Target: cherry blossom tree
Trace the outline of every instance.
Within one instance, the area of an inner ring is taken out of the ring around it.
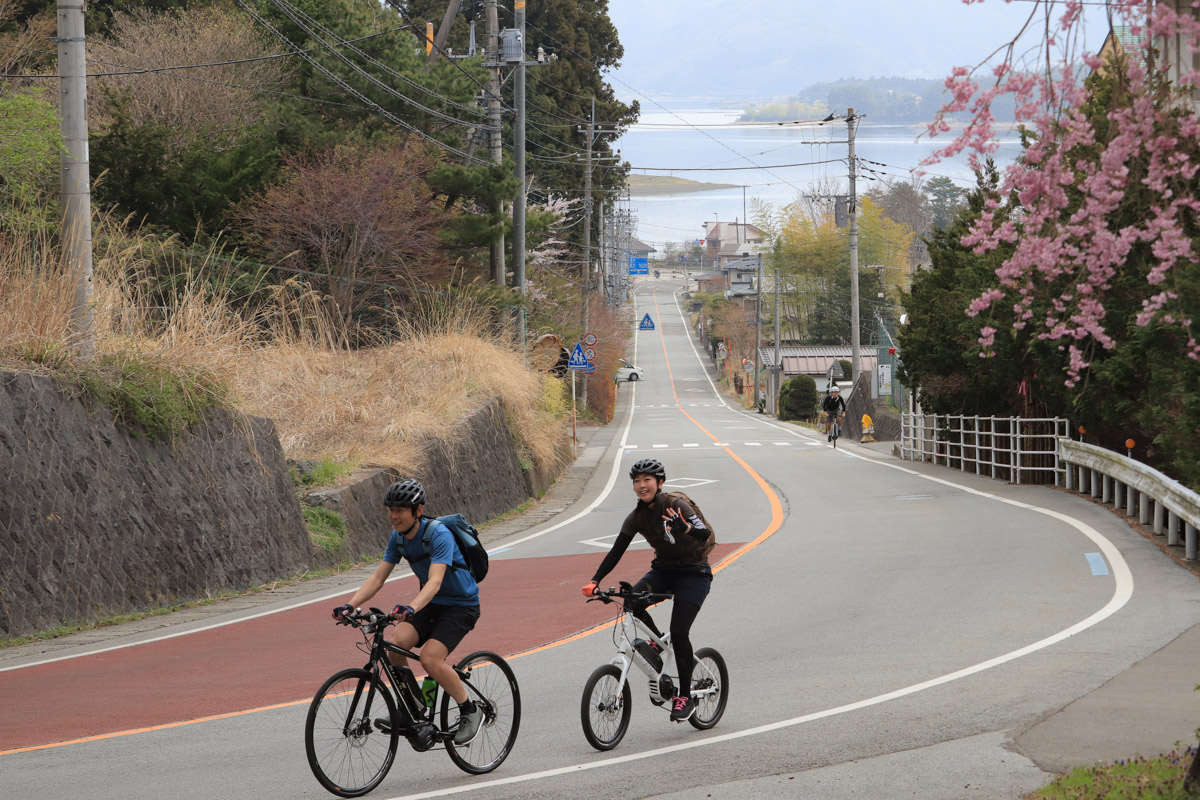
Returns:
[[[1109,0],[1101,7],[1113,29],[1128,33],[1108,54],[1089,49],[1083,39],[1084,13],[1096,13],[1097,3],[1080,0],[1035,1],[1021,33],[978,66],[957,68],[945,83],[952,96],[928,130],[934,136],[951,132],[950,115],[969,111],[970,121],[933,159],[952,157],[966,150],[974,167],[996,149],[992,104],[1003,95],[1012,95],[1028,144],[1023,158],[1006,169],[1000,185],[962,242],[981,254],[1011,245],[1011,253],[996,271],[996,284],[971,301],[967,314],[978,317],[1002,303],[1012,304],[1015,330],[1040,325],[1039,337],[1056,342],[1067,354],[1067,386],[1075,386],[1101,351],[1115,348],[1106,306],[1118,276],[1136,251],[1149,252],[1136,324],[1171,326],[1181,334],[1182,352],[1200,361],[1191,302],[1180,291],[1180,278],[1197,260],[1195,245],[1200,198],[1196,190],[1200,128],[1191,97],[1199,81],[1190,54],[1200,51],[1200,18],[1189,0]],[[1103,113],[1097,115],[1086,74],[1100,70],[1111,71],[1115,89]],[[982,358],[991,355],[997,329],[985,320],[979,339]],[[1129,214],[1129,196],[1137,196],[1141,213]],[[1025,50],[1026,33],[1035,41]]]

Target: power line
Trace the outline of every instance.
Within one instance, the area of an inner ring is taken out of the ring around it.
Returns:
[[[344,55],[325,39],[318,36],[317,31],[332,39],[334,43],[347,47],[361,56],[370,59],[372,63],[379,64],[356,47],[349,45],[318,22],[284,0],[269,0],[281,12],[332,55],[371,84],[388,94],[433,116],[454,124],[468,126],[478,123],[462,120],[448,114],[426,106],[392,88],[367,72]],[[393,70],[386,69],[393,76],[400,75]],[[314,60],[305,55],[305,59],[315,64]],[[416,84],[406,77],[403,80]],[[432,93],[442,99],[448,99]],[[244,5],[243,0],[237,1]]]
[[[616,78],[617,77],[609,75],[611,79],[625,86],[662,110],[680,120],[687,125],[697,130],[718,144],[727,149],[735,155],[744,158],[752,164],[754,162],[739,153],[733,148],[708,134],[704,131],[689,123],[681,117],[658,103],[648,96]],[[567,45],[545,31],[532,24],[527,22],[526,24],[538,31],[549,40],[558,44],[562,49],[581,61],[585,63],[592,64],[591,60],[585,58]],[[763,169],[799,192],[799,188],[782,177],[769,172],[770,167],[766,168],[759,167],[759,169]]]
[[[848,159],[842,158],[807,162],[762,166],[730,167],[700,167],[678,168],[642,167],[630,166],[630,170],[673,172],[704,171],[735,171],[780,169],[789,167],[812,166],[833,163],[843,163]],[[793,185],[786,180],[782,182]]]
[[[451,152],[467,160],[480,164],[490,164],[459,149],[438,140],[399,118],[354,88],[345,80],[318,62],[310,55],[302,50],[258,14],[243,0],[236,0],[239,6],[261,25],[290,47],[307,62],[347,92],[365,103],[388,120],[430,142],[441,149]]]

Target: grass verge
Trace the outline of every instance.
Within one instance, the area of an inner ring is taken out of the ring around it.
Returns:
[[[1197,749],[1189,746],[1180,750],[1178,742],[1174,751],[1152,758],[1138,757],[1109,764],[1078,768],[1067,774],[1059,777],[1045,787],[1025,796],[1025,800],[1194,800],[1200,793],[1190,793],[1183,788],[1186,774]]]

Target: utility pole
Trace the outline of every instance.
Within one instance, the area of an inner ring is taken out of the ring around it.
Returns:
[[[527,187],[525,170],[526,86],[526,53],[525,48],[526,0],[514,0],[515,19],[519,48],[519,58],[516,65],[515,88],[515,102],[516,118],[514,128],[514,148],[515,174],[519,182],[519,189],[513,212],[514,232],[514,282],[519,295],[518,328],[520,346],[524,349],[526,342],[526,315],[524,303],[526,295],[525,272],[526,263],[525,244]]]
[[[761,345],[762,329],[761,309],[763,297],[762,273],[762,257],[761,252],[758,254],[757,267],[756,318],[755,337],[753,353],[754,361],[754,381],[753,402],[756,407],[760,396],[759,379],[759,370],[760,356],[759,349]]]
[[[774,272],[775,310],[775,337],[772,391],[772,413],[778,416],[779,412],[778,405],[778,400],[781,389],[783,371],[780,335],[780,292],[778,263],[776,263]]]
[[[486,0],[485,11],[487,34],[486,58],[489,77],[488,84],[487,117],[489,128],[489,149],[492,162],[498,165],[502,163],[501,79],[500,70],[501,66],[497,0]],[[497,286],[504,286],[506,282],[505,267],[505,245],[503,228],[491,245],[491,282]],[[504,201],[500,200],[500,212],[504,211]]]
[[[583,330],[585,334],[590,330],[590,295],[592,291],[592,272],[591,229],[593,200],[592,193],[592,149],[595,132],[595,101],[594,96],[591,101],[591,113],[586,130],[586,160],[584,180],[584,228],[582,237],[583,243],[583,280],[582,284]],[[588,401],[588,377],[585,373],[583,385],[583,405],[586,410]]]
[[[432,48],[428,54],[424,70],[429,71],[440,54],[444,52],[447,40],[454,21],[460,9],[461,0],[449,0],[448,6],[442,22],[434,39]]]
[[[86,70],[84,0],[57,0],[57,35],[61,124],[60,128],[65,147],[60,159],[61,177],[61,196],[63,205],[62,252],[67,267],[75,278],[75,294],[71,323],[72,332],[78,339],[78,352],[85,359],[91,359],[95,349],[92,242],[90,211],[90,177],[86,96]]]
[[[610,300],[611,290],[609,286],[606,256],[606,247],[607,243],[605,209],[604,201],[601,201],[598,211],[599,217],[598,221],[599,235],[598,249],[599,269],[602,284],[606,302]]]
[[[858,120],[853,108],[849,108],[847,113],[849,170],[849,201],[848,206],[849,218],[851,305],[852,382],[857,380],[861,370],[859,316],[858,233],[856,183],[855,127]]]

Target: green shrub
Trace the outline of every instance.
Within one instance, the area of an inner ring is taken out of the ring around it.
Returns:
[[[779,419],[784,420],[798,420],[811,418],[817,407],[817,393],[815,381],[810,375],[797,375],[785,382],[781,389]]]
[[[339,513],[325,508],[302,505],[302,512],[311,541],[331,556],[336,556],[344,549],[347,533],[347,528],[343,518]]]
[[[308,468],[302,468],[298,466],[290,466],[289,472],[295,485],[307,488],[318,486],[328,486],[335,485],[344,477],[354,471],[357,465],[352,462],[327,460],[314,462],[305,462]]]
[[[139,428],[149,437],[157,440],[172,441],[188,426],[198,424],[206,408],[228,404],[227,392],[219,382],[201,373],[172,369],[146,356],[127,353],[120,356],[105,355],[79,365],[73,378],[89,395],[112,410],[117,423],[134,432]]]
[[[1188,747],[1181,753],[1175,751],[1150,759],[1140,757],[1118,761],[1112,764],[1077,768],[1030,795],[1031,800],[1185,800],[1196,796],[1184,790],[1184,779],[1195,752],[1194,748]]]

